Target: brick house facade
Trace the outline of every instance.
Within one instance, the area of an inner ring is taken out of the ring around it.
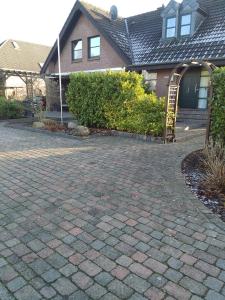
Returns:
[[[225,0],[184,0],[180,3],[171,0],[167,6],[163,6],[154,11],[127,18],[119,18],[114,8],[110,13],[78,0],[75,4],[60,34],[62,76],[66,87],[70,73],[81,71],[89,72],[96,71],[103,71],[109,69],[135,71],[143,74],[151,90],[155,91],[158,96],[166,96],[168,80],[172,70],[178,63],[204,60],[219,66],[225,65]],[[207,109],[207,91],[209,78],[203,68],[194,66],[185,75],[182,81],[179,103],[179,108],[200,109]],[[46,75],[46,79],[52,87],[47,94],[47,102],[50,109],[53,103],[59,103],[57,94],[52,92],[57,90],[58,67],[57,58],[57,45],[55,43],[41,72]],[[88,57],[90,37],[100,37],[100,55],[95,58]],[[81,59],[73,61],[72,57],[74,41],[82,41],[82,49],[77,49],[83,53]]]

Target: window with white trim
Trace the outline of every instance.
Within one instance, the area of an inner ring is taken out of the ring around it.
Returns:
[[[144,75],[145,84],[147,84],[147,87],[148,85],[150,91],[156,91],[157,81],[157,73],[155,72],[149,72],[145,70],[143,70],[142,73],[143,77]]]
[[[181,36],[183,36],[190,35],[191,31],[191,14],[187,14],[182,16],[181,17],[181,25],[180,32]]]
[[[168,18],[166,21],[166,38],[172,38],[176,36],[176,17],[171,17],[173,18]]]

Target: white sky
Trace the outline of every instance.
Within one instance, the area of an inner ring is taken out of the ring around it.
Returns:
[[[0,42],[9,38],[38,43],[52,46],[55,40],[75,2],[75,0],[5,0],[1,0],[0,35]],[[125,17],[137,14],[156,9],[163,4],[167,4],[170,0],[86,0],[90,3],[108,10],[110,9],[111,5],[115,4],[118,8],[119,15]]]

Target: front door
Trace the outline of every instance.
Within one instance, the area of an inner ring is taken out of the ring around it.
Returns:
[[[201,70],[199,69],[193,69],[187,71],[181,81],[178,104],[179,108],[184,108],[197,109],[198,107],[199,90],[200,82],[200,78]]]

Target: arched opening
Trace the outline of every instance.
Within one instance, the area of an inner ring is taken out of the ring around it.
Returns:
[[[196,60],[178,64],[172,71],[169,78],[168,83],[168,91],[166,105],[166,113],[165,124],[164,139],[165,143],[170,142],[174,142],[176,139],[176,127],[178,108],[197,109],[203,109],[207,111],[207,126],[206,141],[208,141],[209,137],[211,109],[211,102],[213,93],[212,80],[212,73],[216,66],[209,62]],[[207,85],[205,84],[207,81]]]

